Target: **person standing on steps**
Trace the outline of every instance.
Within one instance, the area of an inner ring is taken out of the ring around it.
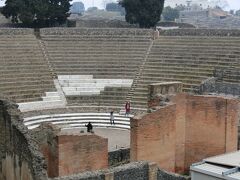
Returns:
[[[111,126],[113,124],[115,124],[114,119],[114,115],[112,110],[110,113],[110,122]]]
[[[128,100],[125,105],[125,116],[129,116],[130,112],[130,102]]]

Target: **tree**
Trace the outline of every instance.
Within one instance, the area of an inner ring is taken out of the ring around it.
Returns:
[[[85,9],[85,7],[83,3],[81,2],[74,2],[71,7],[70,10],[71,13],[80,14],[84,13]]]
[[[170,8],[172,7],[169,6],[165,7],[162,13],[163,17],[165,21],[173,21],[178,18],[179,18],[179,10],[175,8]]]
[[[128,22],[131,24],[140,24],[138,25],[142,28],[147,28],[154,27],[159,20],[164,6],[164,0],[123,0],[119,3],[125,8],[126,14],[126,16],[125,17],[127,22]]]
[[[70,1],[72,0],[6,0],[5,5],[2,10],[2,14],[7,18],[10,18],[13,23],[17,23],[22,22],[25,26],[32,27],[32,26],[37,27],[52,26],[58,24],[62,24],[66,21],[69,14],[68,12],[70,7]]]

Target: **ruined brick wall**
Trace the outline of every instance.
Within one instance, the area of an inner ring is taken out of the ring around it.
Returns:
[[[47,178],[45,166],[44,162],[43,157],[38,148],[32,137],[28,133],[27,128],[23,125],[19,110],[18,110],[16,105],[6,101],[0,99],[0,159],[0,179],[3,180],[46,180]]]
[[[146,115],[142,117],[135,117],[131,119],[131,140],[130,147],[131,145],[130,155],[131,161],[135,161],[144,160],[156,162],[159,166],[159,167],[169,171],[175,171],[175,145],[176,137],[175,139],[176,125],[176,115],[175,113],[176,109],[176,105],[169,105],[164,108],[162,108],[150,114]]]
[[[176,129],[178,130],[176,138],[177,138],[177,142],[176,147],[177,147],[176,160],[180,160],[182,162],[176,161],[176,171],[179,172],[188,171],[190,164],[200,161],[204,158],[228,152],[237,150],[237,134],[238,104],[237,100],[220,97],[200,96],[194,96],[182,94],[176,97],[177,109],[177,124]]]
[[[64,176],[85,171],[91,171],[96,170],[103,169],[108,167],[108,143],[107,139],[98,136],[93,134],[87,134],[83,135],[59,135],[58,138],[58,142],[59,164],[59,176]]]
[[[188,172],[190,165],[200,161],[205,158],[237,150],[237,137],[239,101],[235,99],[213,96],[198,96],[183,94],[179,94],[174,99],[175,105],[170,105],[163,107],[152,113],[137,117],[131,118],[131,151],[130,155],[131,161],[142,160],[152,161],[157,163],[159,167],[165,170],[180,173],[184,173]]]

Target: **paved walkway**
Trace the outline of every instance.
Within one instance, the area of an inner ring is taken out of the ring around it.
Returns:
[[[109,151],[113,151],[117,149],[125,148],[129,148],[130,146],[130,131],[128,130],[115,129],[109,128],[94,128],[94,133],[102,137],[108,138],[108,149]],[[81,130],[85,130],[83,131],[86,132],[86,128],[78,128],[80,129],[64,130],[63,129],[63,133],[65,131],[71,131],[71,133],[77,133],[81,131]]]

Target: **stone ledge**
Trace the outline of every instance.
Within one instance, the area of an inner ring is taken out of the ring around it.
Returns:
[[[172,30],[160,30],[159,32],[160,36],[218,36],[222,37],[227,36],[227,37],[231,36],[232,37],[239,37],[240,35],[240,30],[236,30],[218,29],[174,29]]]

